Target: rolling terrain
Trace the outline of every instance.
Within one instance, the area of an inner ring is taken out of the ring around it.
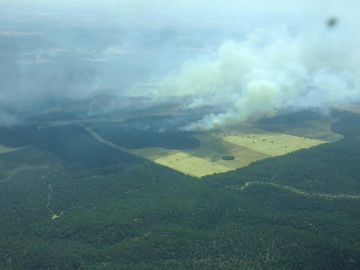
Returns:
[[[342,139],[275,157],[258,160],[244,168],[204,177],[201,181],[150,161],[131,152],[143,150],[127,147],[125,138],[121,143],[110,141],[113,145],[99,141],[83,125],[70,125],[49,126],[39,129],[37,125],[0,129],[0,144],[21,149],[0,154],[1,179],[0,188],[0,226],[2,234],[0,241],[0,269],[335,269],[358,269],[360,265],[360,237],[358,233],[360,226],[360,147],[360,115],[347,112],[337,112],[333,115],[339,120],[330,124],[333,134],[341,134]],[[199,134],[184,138],[174,151],[187,153],[203,147],[194,140]],[[162,149],[172,148],[170,142],[160,145],[150,135],[146,146]],[[209,156],[216,157],[217,151],[209,152],[209,147],[205,147]],[[270,129],[270,123],[266,123],[269,132],[279,132]],[[220,152],[222,157],[228,152]],[[159,150],[158,160],[162,156]]]

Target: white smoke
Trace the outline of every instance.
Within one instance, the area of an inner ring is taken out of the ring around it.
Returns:
[[[360,64],[359,60],[360,41],[358,33],[344,26],[336,29],[328,29],[324,28],[295,34],[291,34],[285,29],[277,29],[269,32],[263,31],[256,31],[241,41],[226,41],[217,51],[214,58],[204,61],[195,61],[184,65],[179,71],[163,80],[156,91],[156,95],[164,97],[188,97],[187,107],[213,106],[218,109],[223,108],[221,113],[214,113],[204,116],[201,120],[186,127],[188,129],[209,129],[238,123],[255,118],[259,118],[276,111],[315,108],[326,110],[331,106],[360,100]]]
[[[120,99],[113,104],[123,104],[136,110],[143,107],[142,102],[138,107],[126,104],[131,96],[147,102],[156,109],[165,108],[168,100],[178,96],[186,108],[214,108],[202,120],[185,127],[191,129],[208,129],[218,126],[225,126],[270,114],[280,110],[314,107],[324,110],[335,104],[358,100],[359,79],[359,34],[353,29],[360,29],[360,24],[356,25],[359,17],[360,2],[355,0],[342,1],[310,0],[295,1],[231,0],[196,1],[190,0],[175,1],[157,0],[105,0],[100,2],[93,0],[73,0],[64,5],[64,1],[22,0],[0,1],[0,126],[4,123],[12,123],[17,119],[26,119],[41,112],[57,108],[69,111],[88,110],[102,113],[103,109],[119,111],[118,106],[108,106],[109,100]],[[327,29],[325,21],[332,16],[339,17],[339,24],[331,29]],[[182,62],[195,58],[199,60],[185,64],[179,69]],[[289,29],[271,29],[282,23]],[[319,30],[304,30],[315,26],[324,28]],[[174,71],[171,75],[167,75],[169,70]]]

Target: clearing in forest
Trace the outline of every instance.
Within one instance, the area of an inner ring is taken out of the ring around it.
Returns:
[[[206,175],[230,171],[231,169],[216,163],[197,157],[196,157],[184,152],[176,152],[178,153],[171,154],[167,156],[159,158],[154,160],[155,163],[174,169],[183,173],[197,177],[201,177]]]
[[[312,139],[285,134],[279,133],[260,133],[256,134],[254,133],[252,134],[248,134],[226,135],[222,137],[223,141],[230,143],[240,146],[245,147],[249,149],[269,156],[278,156],[282,155],[298,150],[313,147],[326,142],[321,140]]]
[[[275,156],[283,155],[301,149],[308,148],[327,142],[322,140],[313,139],[280,133],[261,131],[254,133],[233,133],[230,135],[215,133],[202,133],[195,136],[201,142],[198,147],[186,150],[172,149],[167,149],[159,147],[153,147],[134,149],[129,150],[103,138],[90,128],[86,128],[97,140],[120,151],[129,153],[152,161],[160,165],[165,166],[191,176],[200,177],[217,173],[222,173],[245,167],[256,161],[261,160]],[[233,157],[230,159],[224,159],[228,156]]]

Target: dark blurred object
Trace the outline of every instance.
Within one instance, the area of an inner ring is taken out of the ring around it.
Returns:
[[[334,17],[330,18],[327,20],[327,25],[329,28],[333,28],[336,27],[337,23],[338,25],[338,19]]]

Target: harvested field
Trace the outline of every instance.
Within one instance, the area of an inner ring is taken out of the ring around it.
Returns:
[[[278,156],[286,154],[297,150],[309,148],[326,142],[325,141],[312,139],[290,135],[278,133],[262,133],[256,134],[244,134],[223,136],[222,139],[226,142],[241,146],[260,153],[270,156]]]
[[[169,156],[164,157],[154,160],[154,162],[164,166],[172,168],[185,174],[191,175],[197,177],[201,177],[205,175],[210,175],[210,174],[226,172],[231,170],[231,169],[222,165],[197,157],[191,155],[184,152],[178,152],[178,153],[167,155]]]

